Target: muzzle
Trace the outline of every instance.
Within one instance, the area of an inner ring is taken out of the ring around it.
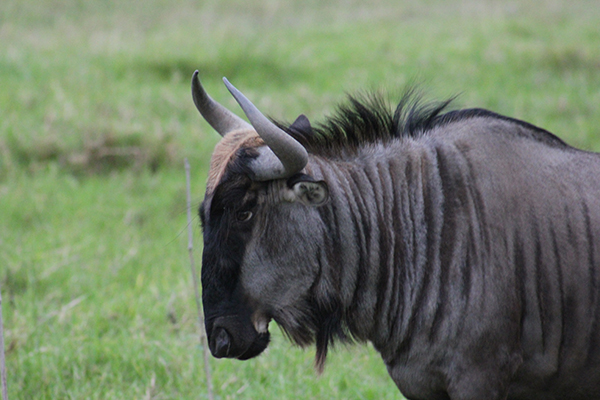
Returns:
[[[213,356],[217,358],[236,358],[240,360],[246,360],[257,356],[267,347],[270,339],[270,335],[268,331],[264,333],[259,333],[251,322],[249,318],[240,318],[240,316],[234,315],[215,318],[211,328],[207,323],[207,330],[209,347]]]

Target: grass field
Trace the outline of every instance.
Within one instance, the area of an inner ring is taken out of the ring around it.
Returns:
[[[76,0],[8,0],[0,2],[0,284],[5,332],[10,399],[206,399],[195,305],[187,257],[184,156],[192,163],[192,188],[197,205],[202,198],[209,157],[218,136],[201,120],[191,101],[189,82],[194,69],[199,69],[204,85],[217,100],[237,111],[220,80],[224,75],[273,118],[291,120],[303,112],[314,121],[322,120],[350,92],[384,88],[393,99],[408,84],[418,82],[431,99],[460,94],[455,107],[483,107],[539,125],[578,147],[600,151],[600,6],[595,0],[483,1],[359,1],[151,0],[135,2]],[[274,341],[264,356],[245,362],[211,359],[218,399],[298,399],[302,398],[401,399],[378,356],[368,345],[340,347],[333,352],[322,377],[312,370],[313,349],[295,349],[273,326]],[[198,220],[194,220],[196,260],[201,259]]]

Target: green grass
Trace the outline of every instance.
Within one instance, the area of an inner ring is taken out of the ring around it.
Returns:
[[[179,399],[206,398],[195,306],[187,257],[183,157],[191,159],[195,203],[201,201],[210,152],[219,137],[201,120],[191,101],[189,79],[196,68],[212,97],[238,111],[220,80],[225,75],[270,116],[291,121],[302,112],[314,121],[322,120],[350,92],[385,88],[392,98],[411,82],[419,82],[432,99],[461,94],[455,106],[483,107],[537,124],[578,147],[600,151],[600,26],[600,6],[594,0],[506,2],[480,1],[369,1],[241,1],[148,0],[143,2],[10,0],[0,2],[0,272],[11,399]],[[322,377],[312,371],[313,350],[295,349],[273,326],[274,340],[267,353],[251,361],[211,360],[217,398],[348,398],[383,399],[400,397],[377,354],[369,346],[340,347],[333,352]],[[196,260],[200,260],[201,248],[196,218]]]

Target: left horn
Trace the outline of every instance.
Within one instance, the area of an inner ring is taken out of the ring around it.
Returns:
[[[221,136],[225,136],[228,132],[239,129],[252,129],[252,126],[217,102],[208,95],[202,86],[199,79],[197,69],[192,76],[192,94],[194,102],[199,112],[205,119]]]
[[[277,157],[283,165],[284,170],[280,177],[288,177],[302,170],[306,165],[308,161],[308,154],[305,147],[269,120],[238,90],[225,78],[223,78],[225,85],[236,100],[244,112],[258,134]]]

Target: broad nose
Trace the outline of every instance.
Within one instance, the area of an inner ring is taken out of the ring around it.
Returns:
[[[227,357],[229,353],[231,346],[232,341],[230,336],[228,332],[224,328],[220,327],[215,327],[214,331],[212,336],[213,340],[211,340],[210,347],[212,353],[214,357],[218,358]]]

